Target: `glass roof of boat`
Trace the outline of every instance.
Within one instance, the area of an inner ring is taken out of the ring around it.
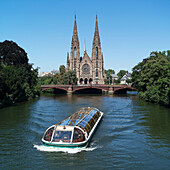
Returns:
[[[89,113],[89,115],[93,114],[91,115],[95,114],[92,112],[96,112],[97,110],[93,108],[88,107],[86,108],[82,108],[78,111],[73,114],[57,124],[56,125],[74,126],[78,124],[78,122],[79,122],[85,118]]]

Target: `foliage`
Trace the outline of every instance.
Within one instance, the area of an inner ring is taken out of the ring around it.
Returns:
[[[115,85],[116,84],[120,84],[120,79],[116,80],[114,80]]]
[[[64,65],[60,65],[59,70],[60,71],[60,75],[64,75],[65,73],[65,66]]]
[[[65,72],[65,66],[63,65],[61,65],[59,69],[60,71],[60,73],[56,73],[54,76],[54,77],[47,76],[41,77],[38,78],[40,86],[41,85],[45,85],[60,84],[75,84],[77,83],[77,79],[75,71],[71,70],[67,72]]]
[[[104,79],[105,84],[108,85],[109,85],[109,79]]]
[[[65,66],[63,65],[62,64],[59,68],[60,74],[59,79],[60,77],[60,84],[63,84],[63,79],[65,72]]]
[[[129,72],[125,70],[120,70],[117,75],[118,75],[119,79],[120,79],[127,73]]]
[[[12,103],[24,101],[29,100],[40,95],[40,87],[36,84],[38,84],[37,81],[38,69],[34,69],[31,64],[28,63],[28,60],[26,52],[20,47],[15,43],[11,41],[5,41],[2,43],[0,43],[0,59],[1,57],[0,64],[0,105],[7,105]]]
[[[23,65],[28,65],[28,60],[27,53],[22,48],[18,46],[15,42],[6,40],[7,41],[1,42],[0,43],[0,62],[4,64],[5,65],[16,65],[14,66]]]
[[[132,78],[133,86],[139,90],[139,97],[146,100],[147,101],[158,103],[169,106],[170,104],[170,55],[170,51],[166,51],[168,52],[153,52],[151,53],[149,58],[145,59],[133,68]]]
[[[127,83],[129,84],[133,82],[132,81],[131,79],[127,79],[126,82]]]
[[[108,74],[115,74],[115,71],[111,69],[107,69],[109,70],[105,70],[105,74],[107,75]]]
[[[71,70],[70,70],[64,74],[63,77],[63,84],[76,84],[77,83],[77,79],[75,71]]]
[[[53,84],[53,77],[49,76],[45,76],[43,77],[39,77],[38,80],[40,85],[48,85]]]
[[[107,69],[109,70],[105,70],[106,79],[104,79],[105,84],[111,84],[112,82],[112,78],[111,74],[115,74],[115,71],[111,69]]]

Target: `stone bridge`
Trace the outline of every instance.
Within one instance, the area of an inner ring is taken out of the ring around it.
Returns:
[[[69,94],[76,93],[87,93],[87,91],[91,91],[90,90],[94,92],[96,90],[97,93],[101,93],[102,91],[102,93],[115,94],[126,94],[127,91],[137,90],[136,89],[129,85],[101,85],[97,84],[99,85],[41,85],[42,92],[43,91],[48,89],[52,89],[56,90],[56,93],[62,93],[60,92]]]

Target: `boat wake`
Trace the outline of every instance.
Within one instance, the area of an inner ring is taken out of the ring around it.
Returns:
[[[49,146],[51,147],[48,146],[40,145],[33,145],[33,147],[40,151],[49,152],[62,152],[74,154],[84,151],[92,151],[96,149],[98,148],[96,147],[82,148],[61,148]]]

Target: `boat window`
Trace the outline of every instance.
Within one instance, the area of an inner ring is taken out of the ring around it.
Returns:
[[[89,134],[92,128],[89,124],[88,122],[85,127],[85,129],[87,132]]]
[[[56,130],[54,134],[52,142],[64,142],[69,143],[71,138],[72,131],[62,131]]]
[[[91,130],[94,126],[100,116],[100,113],[95,109],[94,109],[89,113],[90,114],[86,116],[78,125],[80,127],[84,130],[89,134]]]
[[[51,141],[51,138],[53,133],[54,127],[53,127],[49,129],[44,136],[44,140],[49,141]]]
[[[96,122],[100,116],[100,113],[98,111],[93,117],[94,121]]]
[[[93,117],[96,113],[98,111],[94,109],[89,113],[89,116]]]
[[[82,121],[78,124],[82,127],[85,128],[85,127],[87,123],[87,122]]]
[[[79,142],[83,142],[85,139],[84,133],[79,129],[77,128],[74,129],[73,139],[73,143]]]
[[[88,122],[89,122],[92,117],[88,115],[83,121]]]
[[[94,119],[92,117],[89,122],[88,122],[91,127],[92,129],[95,123]]]

